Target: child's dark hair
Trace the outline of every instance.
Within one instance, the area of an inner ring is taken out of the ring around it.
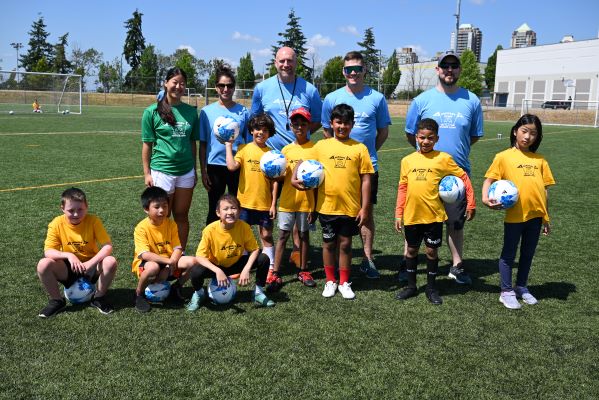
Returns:
[[[524,125],[530,124],[534,124],[537,132],[537,136],[535,142],[529,146],[529,151],[536,152],[541,142],[543,137],[542,130],[542,125],[540,119],[536,115],[530,114],[523,114],[516,123],[511,130],[510,139],[511,147],[514,147],[516,144],[516,133],[519,128]]]
[[[163,189],[157,186],[152,186],[147,188],[142,192],[141,197],[141,201],[142,207],[146,210],[148,210],[152,202],[157,202],[168,201],[168,193]]]
[[[67,200],[74,201],[78,201],[87,204],[87,199],[85,194],[81,189],[73,187],[70,188],[62,192],[61,197],[61,206],[64,206]]]
[[[429,118],[425,118],[421,120],[420,120],[417,127],[418,131],[423,130],[428,130],[438,135],[439,127],[438,123],[433,119]]]
[[[331,113],[331,118],[330,116],[331,121],[338,119],[345,123],[354,123],[354,109],[349,105],[342,103],[337,105],[333,109]]]
[[[165,93],[158,101],[157,111],[163,121],[167,123],[172,126],[175,126],[176,122],[175,117],[172,111],[171,105],[167,101],[168,97],[165,89]],[[177,67],[173,67],[167,70],[165,79],[165,83],[175,76],[182,75],[187,83],[187,74],[181,69]]]
[[[236,79],[234,73],[228,65],[224,65],[217,68],[217,69],[215,73],[216,81],[216,83],[218,83],[221,77],[224,76],[230,79],[233,84],[235,85],[236,83]]]
[[[270,137],[274,136],[276,132],[274,123],[271,117],[266,114],[258,114],[251,118],[248,125],[250,132],[261,129],[266,129],[268,132]]]
[[[229,193],[224,193],[218,200],[216,206],[216,210],[219,211],[221,202],[225,201],[235,205],[239,210],[241,207],[239,200],[233,195]]]

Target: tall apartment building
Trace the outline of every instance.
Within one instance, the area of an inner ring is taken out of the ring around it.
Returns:
[[[480,29],[470,24],[461,24],[458,31],[457,49],[454,50],[460,55],[467,49],[473,51],[476,56],[477,62],[480,62],[482,43],[482,39],[483,35]],[[451,37],[451,43],[450,48],[454,48],[455,38],[455,32],[452,32]]]
[[[418,57],[411,47],[406,47],[401,49],[401,51],[397,53],[397,58],[398,64],[402,65],[403,64],[411,64],[418,63]]]
[[[536,45],[536,33],[525,23],[524,23],[512,33],[511,47],[514,48],[530,47]]]

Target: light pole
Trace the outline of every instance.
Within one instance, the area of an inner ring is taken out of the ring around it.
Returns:
[[[16,49],[17,58],[16,71],[17,83],[19,83],[19,51],[23,46],[23,44],[19,42],[14,42],[10,44],[12,47]]]

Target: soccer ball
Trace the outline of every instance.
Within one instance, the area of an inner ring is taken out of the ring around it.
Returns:
[[[9,115],[13,115],[14,113],[13,109],[12,111],[11,109],[9,112]]]
[[[260,167],[263,173],[269,178],[276,178],[281,176],[285,174],[287,163],[285,156],[281,152],[277,150],[270,150],[264,154],[261,158],[260,163]]]
[[[151,302],[161,302],[165,300],[169,296],[171,284],[167,281],[163,281],[165,282],[155,283],[149,284],[144,291],[146,299]]]
[[[61,113],[64,115],[66,115],[70,114],[70,111],[69,110],[65,110]]]
[[[444,203],[450,204],[454,203],[459,200],[463,198],[465,193],[465,187],[463,181],[459,178],[452,175],[448,175],[441,180],[439,184],[439,196]]]
[[[86,278],[82,277],[74,282],[70,287],[64,287],[64,294],[66,299],[73,304],[79,304],[84,303],[90,301],[96,289],[94,284],[90,283]]]
[[[235,140],[239,134],[240,129],[240,125],[238,121],[233,118],[229,117],[219,116],[214,123],[213,132],[216,138],[222,143],[232,140]]]
[[[519,195],[518,189],[512,181],[508,180],[497,180],[491,184],[488,191],[488,195],[489,199],[501,203],[504,209],[510,208],[517,202]]]
[[[304,186],[311,189],[318,187],[322,183],[324,179],[324,168],[322,164],[318,161],[314,160],[307,160],[302,162],[299,166],[297,170],[297,179],[303,182]]]
[[[228,287],[219,287],[218,283],[216,278],[212,278],[210,283],[208,287],[208,296],[214,303],[219,304],[227,304],[231,302],[234,298],[237,291],[237,287],[235,281],[228,277],[229,285]]]

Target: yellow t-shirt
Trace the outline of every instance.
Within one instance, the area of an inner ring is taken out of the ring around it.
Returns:
[[[88,213],[78,225],[71,225],[65,215],[58,216],[52,220],[48,226],[47,236],[44,245],[44,250],[53,249],[64,252],[69,252],[75,254],[81,262],[86,262],[95,256],[99,250],[98,244],[101,246],[111,243],[110,237],[107,233],[100,219],[96,216]]]
[[[260,169],[260,160],[263,154],[271,150],[267,147],[260,147],[253,142],[244,145],[240,145],[234,159],[236,162],[240,163],[240,176],[237,197],[243,207],[247,209],[262,211],[269,211],[272,203],[272,187],[271,182]]]
[[[137,223],[134,233],[135,254],[132,263],[132,271],[139,275],[139,268],[143,260],[139,257],[146,252],[150,252],[169,259],[175,248],[181,248],[177,225],[172,219],[166,218],[161,225],[153,225],[148,217]]]
[[[232,229],[227,230],[223,228],[220,221],[213,222],[205,227],[203,231],[201,240],[196,252],[196,256],[204,257],[210,260],[213,264],[223,268],[227,268],[235,264],[246,251],[250,253],[259,248],[250,226],[243,221],[239,220],[235,223]]]
[[[295,168],[299,160],[316,159],[317,156],[314,148],[315,144],[309,141],[301,145],[294,143],[290,144],[284,147],[282,151],[287,160],[287,168],[279,202],[279,211],[288,212],[310,212],[314,210],[314,194],[313,190],[302,191],[295,188],[291,185],[291,179]]]
[[[317,159],[324,165],[325,177],[323,183],[319,186],[316,210],[320,213],[330,215],[344,215],[356,218],[361,208],[361,174],[374,174],[374,169],[366,146],[352,139],[341,141],[334,138],[319,140],[314,147],[317,153]]]
[[[547,162],[541,154],[530,152],[523,152],[517,148],[513,147],[497,154],[484,177],[498,180],[505,179],[512,181],[519,190],[519,198],[514,206],[506,210],[505,222],[512,223],[525,222],[533,218],[542,217],[544,222],[549,222],[549,217],[547,207],[546,187],[555,184],[554,178]]]
[[[400,179],[399,184],[407,183],[407,190],[403,218],[404,225],[427,224],[446,221],[447,217],[443,204],[439,196],[439,183],[444,176],[451,175],[461,177],[465,172],[459,167],[448,153],[433,150],[427,153],[415,152],[403,158],[401,162]]]

